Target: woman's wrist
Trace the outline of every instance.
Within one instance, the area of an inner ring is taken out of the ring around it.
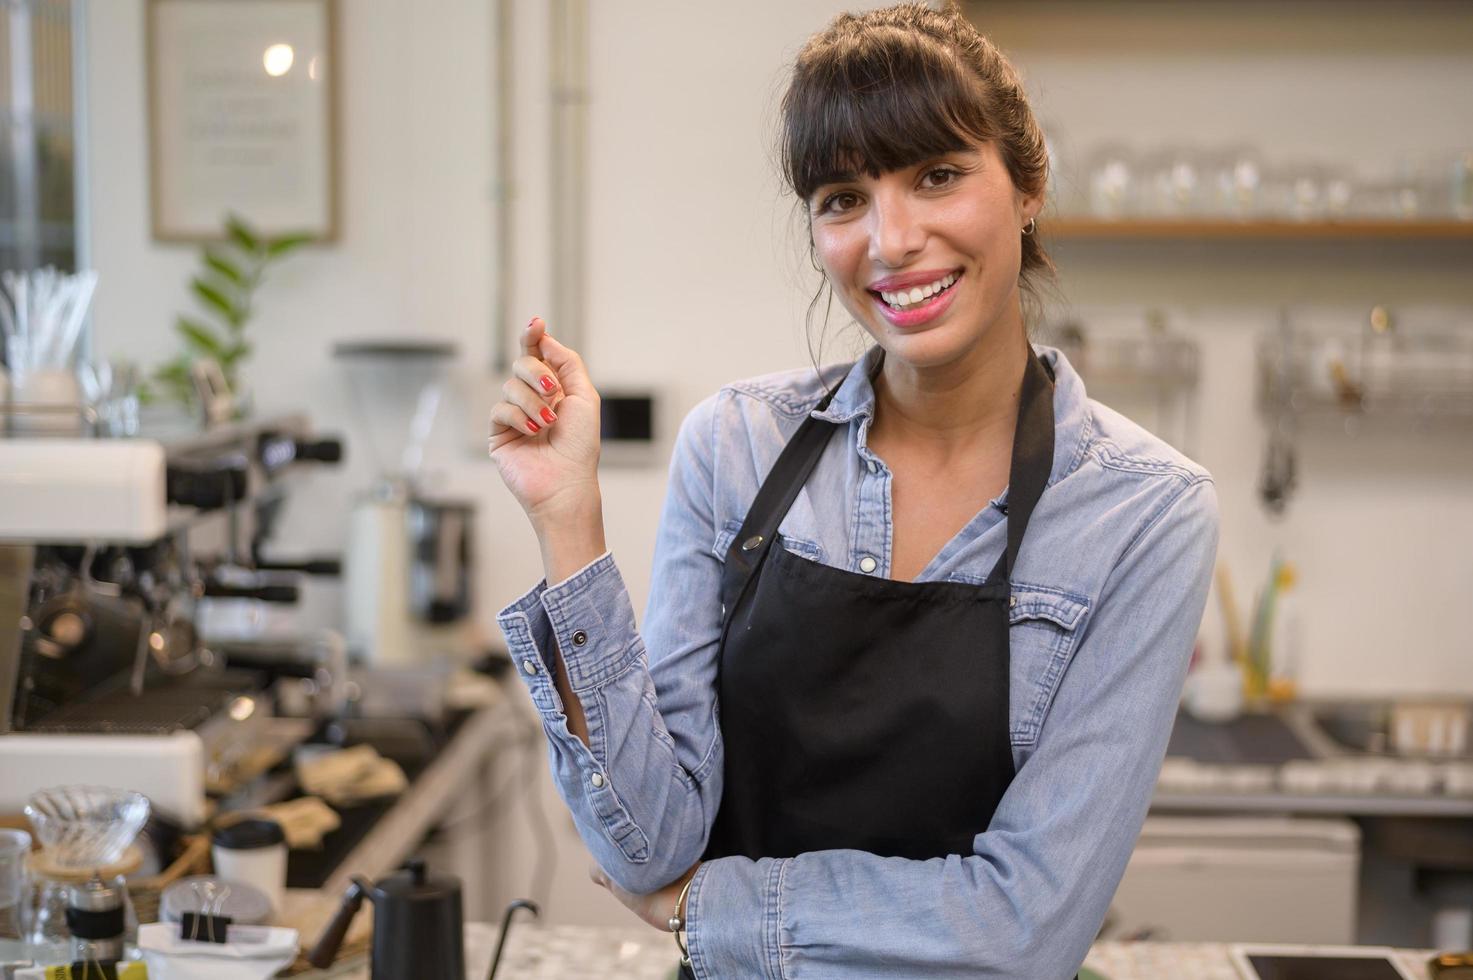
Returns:
[[[699,862],[688,876],[677,897],[674,909],[669,920],[668,927],[673,934],[680,953],[682,964],[689,965],[690,961],[688,946],[685,934],[688,928],[688,897],[696,871],[699,867]]]
[[[596,484],[591,493],[563,502],[560,506],[543,509],[530,517],[537,535],[547,582],[552,585],[563,581],[607,551],[602,514],[601,499]]]
[[[688,914],[689,894],[695,875],[694,869],[686,880],[677,898],[675,914],[681,921],[683,929],[688,921]]]

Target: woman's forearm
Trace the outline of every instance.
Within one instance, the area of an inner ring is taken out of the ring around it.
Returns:
[[[716,538],[711,455],[715,396],[686,418],[675,440],[670,481],[655,544],[650,583],[651,600],[640,631],[623,577],[606,547],[593,482],[566,491],[557,511],[535,510],[528,514],[540,541],[549,585],[530,590],[497,614],[497,621],[550,741],[549,762],[555,781],[592,856],[616,884],[635,895],[652,893],[681,877],[700,856],[719,803],[723,773],[719,726],[714,703],[720,628],[721,563],[711,544]]]
[[[551,585],[562,582],[603,554],[606,549],[600,493],[596,485],[575,502],[553,513],[540,513],[532,515],[532,524],[538,538],[546,581]]]
[[[600,496],[595,492],[566,513],[548,517],[535,523],[541,552],[546,581],[551,584],[562,582],[603,554],[606,548]],[[552,663],[555,686],[563,704],[570,731],[585,744],[589,745],[589,732],[583,707],[573,691],[559,650]]]
[[[623,579],[608,552],[560,583],[532,589],[496,617],[551,743],[549,759],[555,782],[591,854],[613,882],[636,895],[654,892],[680,877],[699,857],[719,800],[722,773],[714,707],[708,699],[703,707],[686,703],[710,689],[707,683],[677,682],[670,696],[673,729],[664,721],[644,645]],[[680,647],[684,671],[701,678],[714,672],[716,625],[685,604],[680,634],[660,633],[660,615],[653,618],[662,641]],[[719,565],[712,557],[706,576],[695,574],[674,579],[697,595],[714,593]],[[655,587],[671,576],[656,560]],[[697,634],[713,638],[692,650],[689,645]]]
[[[570,731],[586,746],[590,745],[588,724],[581,703],[573,692],[560,654],[553,665],[554,680],[557,691],[562,702]]]

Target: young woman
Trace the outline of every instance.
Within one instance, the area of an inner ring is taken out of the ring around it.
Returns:
[[[643,631],[638,631],[619,569],[605,549],[597,474],[599,397],[580,359],[534,317],[492,420],[491,456],[538,533],[547,578],[498,617],[546,729],[554,778],[599,866],[593,876],[654,926],[675,930],[693,977],[1069,977],[1077,970],[1104,916],[1146,813],[1207,593],[1217,542],[1217,501],[1209,473],[1122,416],[1087,398],[1079,376],[1057,349],[1029,344],[1021,294],[1052,268],[1035,235],[1048,171],[1043,139],[1013,67],[957,13],[911,4],[838,18],[802,49],[783,105],[785,174],[807,213],[815,264],[874,346],[854,365],[774,374],[729,385],[691,411],[676,440]]]

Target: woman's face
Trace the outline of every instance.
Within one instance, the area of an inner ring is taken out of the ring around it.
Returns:
[[[888,354],[914,367],[940,366],[961,358],[990,336],[995,343],[1011,323],[1022,329],[1017,284],[1020,267],[1022,229],[1041,207],[1041,198],[1025,197],[1015,189],[993,143],[978,143],[970,150],[951,153],[874,178],[861,174],[819,187],[808,202],[814,248],[832,287],[844,306]]]

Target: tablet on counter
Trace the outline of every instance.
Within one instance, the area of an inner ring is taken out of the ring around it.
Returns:
[[[1392,958],[1392,949],[1385,947],[1350,946],[1235,945],[1229,949],[1232,962],[1244,980],[1419,980],[1398,966]]]

